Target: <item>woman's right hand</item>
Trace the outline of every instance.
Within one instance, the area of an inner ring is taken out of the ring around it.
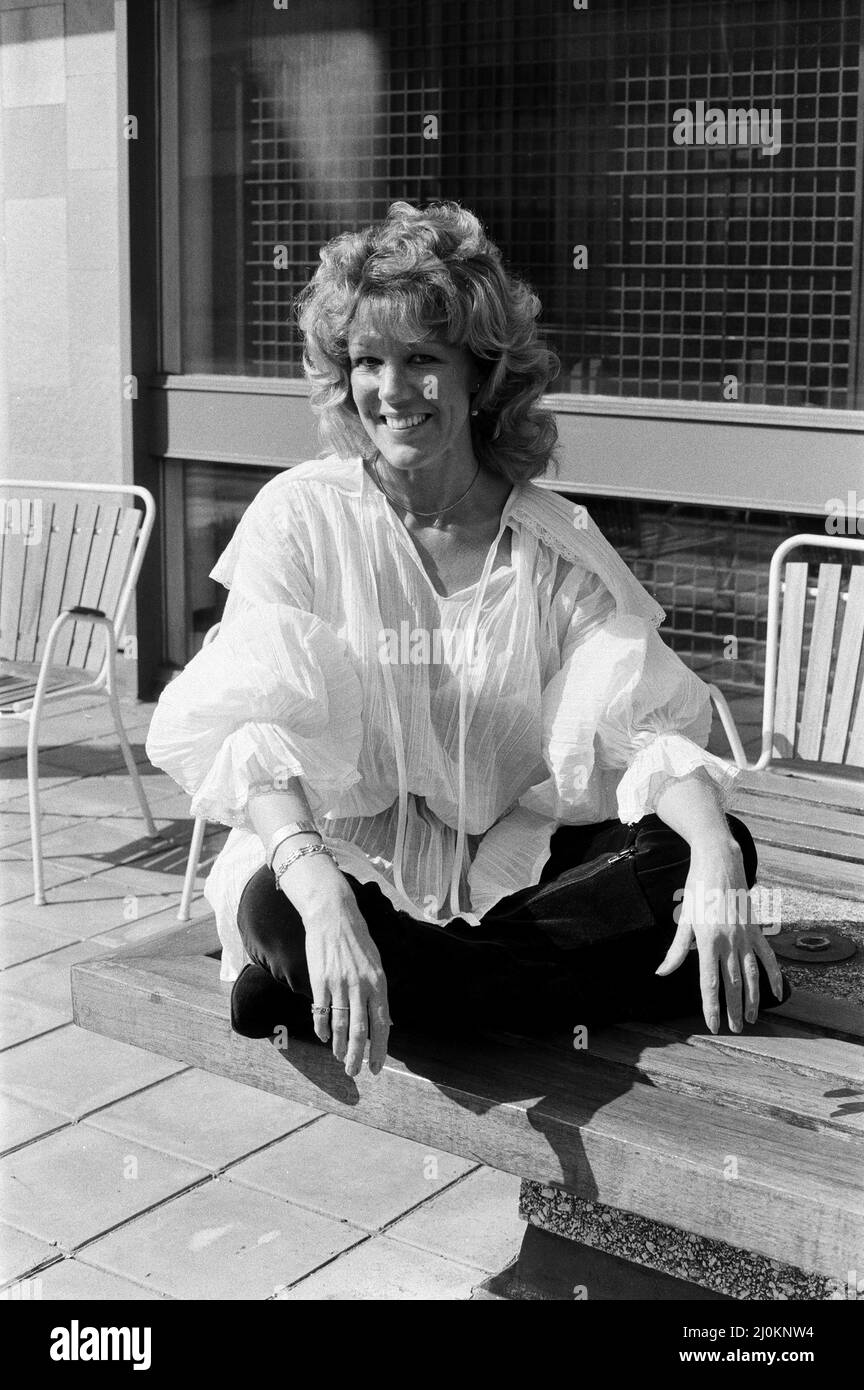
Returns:
[[[370,1044],[368,1063],[371,1074],[378,1075],[386,1058],[390,1024],[386,981],[380,956],[345,876],[327,855],[308,855],[296,861],[282,874],[279,886],[302,916],[306,935],[306,956],[315,1009],[328,1009],[330,1013],[314,1013],[314,1030],[323,1043],[331,1039],[333,1054],[352,1078],[360,1072],[367,1040]]]

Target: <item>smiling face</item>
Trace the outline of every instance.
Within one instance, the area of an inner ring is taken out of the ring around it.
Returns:
[[[445,465],[454,472],[475,467],[469,420],[472,392],[478,387],[478,369],[469,351],[448,343],[432,329],[418,341],[406,342],[361,305],[348,336],[352,396],[362,425],[388,465],[395,469],[408,470]]]

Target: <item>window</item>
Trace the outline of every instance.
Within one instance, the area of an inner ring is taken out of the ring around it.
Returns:
[[[189,462],[184,469],[183,502],[179,542],[182,547],[186,613],[183,661],[191,657],[201,646],[208,629],[221,619],[227,595],[224,587],[208,576],[230,541],[243,514],[257,493],[275,474],[268,470],[247,467],[235,468],[221,464],[217,466]]]
[[[391,0],[294,0],[284,9],[251,0],[179,5],[180,322],[183,371],[299,378],[301,354],[290,307],[329,236],[380,217],[395,198],[456,197],[479,214],[511,264],[534,285],[544,305],[544,331],[562,361],[556,392],[837,408],[864,404],[855,390],[856,259],[862,257],[854,200],[861,196],[862,154],[856,143],[860,78],[860,0],[609,0],[581,11],[560,0],[427,0],[415,6]]]

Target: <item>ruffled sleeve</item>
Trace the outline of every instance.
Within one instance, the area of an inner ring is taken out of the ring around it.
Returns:
[[[162,693],[149,730],[145,751],[152,762],[166,771],[192,798],[192,814],[235,827],[252,830],[247,807],[251,795],[259,789],[278,789],[294,776],[302,779],[313,812],[325,816],[360,776],[357,766],[361,748],[362,687],[345,645],[329,625],[308,610],[313,590],[308,544],[303,535],[302,506],[292,507],[290,517],[276,501],[269,483],[248,509],[212,574],[231,589],[218,637],[198,653]]]
[[[617,812],[623,823],[632,823],[654,810],[660,794],[670,780],[684,778],[699,769],[715,783],[724,803],[738,771],[705,751],[712,720],[709,690],[662,640],[653,624],[644,617],[621,613],[604,587],[584,579],[561,644],[562,664],[543,692],[543,752],[552,777],[544,786],[547,799],[554,792],[555,814],[566,820],[569,810],[592,803],[600,781],[617,774]]]
[[[626,769],[617,787],[618,812],[622,822],[631,823],[654,810],[660,794],[670,781],[682,779],[699,770],[715,784],[724,805],[738,771],[705,750],[711,728],[712,714],[708,688],[661,639],[657,631],[638,618],[626,617],[610,622],[606,637],[616,648],[617,688],[597,726],[598,759],[606,766]]]
[[[192,814],[232,826],[252,829],[246,808],[251,794],[260,789],[279,789],[289,778],[301,777],[314,812],[326,815],[340,796],[360,779],[357,766],[361,745],[361,684],[339,639],[326,624],[312,614],[282,605],[264,605],[249,610],[243,623],[230,624],[164,689],[151,724],[146,747],[149,758],[192,796]]]

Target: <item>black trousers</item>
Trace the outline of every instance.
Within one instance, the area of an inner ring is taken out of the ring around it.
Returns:
[[[394,1028],[432,1028],[450,1035],[489,1027],[527,1033],[556,1032],[628,1018],[654,1020],[701,1012],[697,952],[691,951],[683,965],[669,977],[654,974],[675,934],[675,891],[684,887],[689,867],[689,845],[654,814],[629,827],[614,819],[593,825],[560,827],[553,835],[550,856],[538,884],[501,900],[476,927],[457,920],[444,927],[417,920],[396,909],[375,884],[363,884],[346,876],[383,961]],[[270,870],[262,867],[247,883],[239,903],[238,927],[248,955],[281,987],[265,991],[267,1018],[260,1017],[261,989],[255,988],[257,1015],[251,1027],[242,1010],[250,997],[242,973],[232,993],[232,1025],[249,1036],[266,1036],[283,1026],[291,1036],[311,1037],[311,988],[306,961],[304,927],[299,913],[274,883]],[[729,816],[729,826],[742,850],[748,888],[755,882],[757,855],[750,832],[739,819]],[[760,1009],[777,1003],[760,962]]]

